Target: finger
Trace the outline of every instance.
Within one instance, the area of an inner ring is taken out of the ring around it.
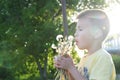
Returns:
[[[58,60],[53,63],[56,64],[60,65],[64,62],[61,58],[61,60]]]
[[[67,58],[63,56],[62,55],[61,60],[65,60]]]
[[[61,59],[63,61],[64,61],[70,58],[71,57],[66,57],[62,56]]]
[[[68,54],[65,56],[70,57],[70,55]]]
[[[58,68],[63,68],[61,65],[55,64],[55,67]]]
[[[56,63],[61,62],[61,58],[59,59],[55,59],[53,60],[55,64]]]
[[[64,54],[66,55],[62,55],[67,58],[67,57],[71,57],[70,56],[69,54]]]

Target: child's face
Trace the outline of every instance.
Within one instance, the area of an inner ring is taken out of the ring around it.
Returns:
[[[91,32],[91,28],[92,28],[90,23],[87,19],[83,18],[85,19],[81,18],[83,19],[79,19],[77,23],[75,35],[76,46],[77,45],[79,49],[89,49],[92,45],[94,38]]]

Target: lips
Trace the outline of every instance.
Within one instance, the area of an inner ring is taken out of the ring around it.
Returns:
[[[78,43],[78,41],[76,39],[75,42],[76,46]]]

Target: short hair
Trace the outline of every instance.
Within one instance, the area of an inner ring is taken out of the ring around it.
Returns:
[[[85,18],[89,20],[92,25],[102,30],[103,34],[104,34],[103,37],[105,39],[109,32],[109,26],[110,28],[109,20],[107,15],[104,11],[97,9],[89,9],[91,10],[86,10],[81,12],[77,17],[78,20],[82,18]]]

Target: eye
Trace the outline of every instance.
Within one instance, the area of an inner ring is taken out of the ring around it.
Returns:
[[[84,29],[79,29],[79,31],[82,31]]]

